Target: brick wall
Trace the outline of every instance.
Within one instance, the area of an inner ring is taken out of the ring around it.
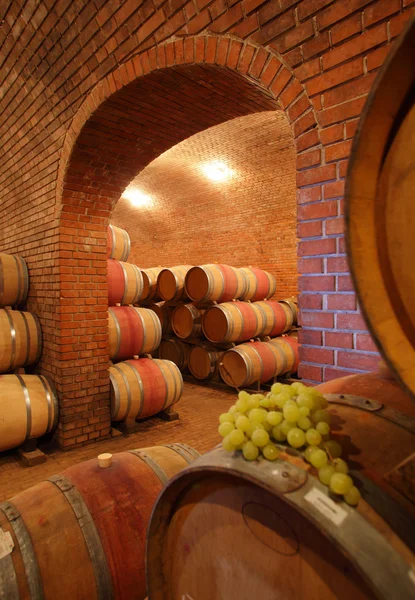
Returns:
[[[351,142],[367,94],[375,76],[415,4],[414,0],[239,0],[147,0],[140,5],[130,0],[92,0],[88,2],[69,0],[5,1],[0,5],[0,249],[20,253],[27,259],[31,277],[29,307],[40,315],[46,346],[39,368],[55,379],[64,411],[58,435],[63,447],[83,443],[109,433],[105,284],[105,230],[113,206],[122,191],[139,170],[171,146],[206,127],[261,110],[284,109],[293,132],[297,154],[299,265],[303,332],[300,375],[316,382],[351,371],[374,368],[377,358],[357,308],[345,260],[342,219],[344,183]],[[196,124],[191,119],[191,110],[175,129],[180,110],[174,97],[163,97],[162,67],[195,63],[204,64],[193,71],[191,88],[179,77],[180,85],[172,87],[189,107],[200,99],[189,96],[196,82],[207,90],[220,89],[216,109]],[[145,124],[137,113],[128,121],[124,105],[109,107],[128,86],[143,90],[148,98]],[[113,153],[110,146],[122,138],[121,154]],[[240,112],[234,97],[240,98],[244,105]],[[164,120],[151,120],[155,110]],[[129,144],[129,160],[122,147]],[[100,177],[88,180],[88,171]],[[147,86],[159,89],[155,95]],[[102,141],[108,148],[95,146]]]
[[[283,111],[268,111],[234,119],[208,129],[187,139],[158,157],[135,178],[129,187],[140,190],[152,199],[150,207],[134,207],[128,199],[121,198],[112,213],[111,222],[129,232],[132,250],[129,260],[143,268],[159,265],[172,266],[176,264],[202,264],[214,261],[237,266],[258,266],[273,273],[277,280],[277,295],[280,299],[297,293],[297,262],[295,160],[295,151],[291,130]],[[233,171],[230,179],[223,182],[208,180],[201,167],[219,159]]]

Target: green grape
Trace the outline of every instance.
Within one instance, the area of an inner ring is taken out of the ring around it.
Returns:
[[[230,438],[230,437],[228,434],[222,441],[222,446],[225,450],[229,452],[233,452],[235,450],[235,446],[231,443]]]
[[[320,481],[324,484],[328,486],[330,482],[332,476],[335,472],[334,466],[327,464],[318,469],[318,477]]]
[[[350,476],[343,473],[334,473],[331,478],[329,486],[331,491],[337,494],[341,495],[345,495],[350,491],[353,486],[353,481]]]
[[[310,408],[309,408],[306,406],[300,406],[299,409],[300,415],[303,417],[308,417],[310,413]]]
[[[361,496],[359,489],[354,486],[352,486],[349,490],[349,491],[344,494],[344,499],[346,503],[352,506],[356,506],[358,503]]]
[[[319,395],[316,396],[316,399],[321,409],[325,409],[328,407],[328,403],[327,399],[323,396],[319,394]]]
[[[294,403],[290,404],[288,402],[284,404],[283,410],[283,414],[285,419],[290,422],[295,423],[298,419],[300,416],[299,410],[298,406]]]
[[[311,396],[308,391],[299,394],[296,400],[298,406],[300,407],[304,406],[312,410],[314,406],[314,402],[312,397]]]
[[[245,437],[243,432],[242,431],[238,429],[234,429],[229,435],[229,440],[234,446],[238,446],[244,442],[245,441]]]
[[[309,445],[317,446],[321,443],[322,439],[322,438],[320,434],[316,429],[312,428],[311,428],[307,430],[306,435],[306,440]]]
[[[256,445],[250,441],[246,441],[243,445],[242,451],[245,459],[251,461],[255,460],[258,456],[259,455],[259,451]]]
[[[279,442],[282,442],[286,440],[286,434],[281,431],[281,425],[277,425],[272,428],[272,435],[275,440]]]
[[[307,462],[310,462],[311,455],[318,449],[316,446],[309,446],[305,449],[304,453],[304,457]]]
[[[271,406],[271,402],[269,398],[264,398],[264,399],[260,401],[260,406],[266,408],[270,408]]]
[[[335,468],[335,472],[346,474],[348,473],[349,469],[347,464],[344,460],[340,458],[336,458],[333,462],[334,468]]]
[[[311,454],[310,458],[310,462],[315,468],[319,469],[325,465],[327,464],[328,460],[327,454],[322,450],[318,448]]]
[[[330,428],[328,424],[325,422],[318,422],[316,425],[315,429],[320,433],[322,437],[327,436],[328,436],[330,432]]]
[[[275,383],[271,386],[271,390],[272,394],[276,395],[280,393],[283,389],[283,384],[282,384],[278,382],[276,383]]]
[[[291,398],[297,395],[297,392],[290,386],[292,385],[284,384],[283,385],[283,391],[288,394],[289,394]]]
[[[323,422],[327,422],[325,423],[330,424],[330,414],[325,410],[317,410],[314,414],[313,412],[313,417],[314,423]]]
[[[334,458],[338,458],[340,457],[342,453],[342,449],[340,444],[334,440],[328,440],[325,444],[326,449],[330,456],[334,459]]]
[[[276,396],[276,406],[282,409],[284,405],[287,401],[291,400],[291,396],[288,394],[284,392],[282,392]]]
[[[271,443],[267,443],[262,449],[262,453],[265,458],[270,461],[273,461],[277,459],[279,455],[279,451],[275,445]]]
[[[291,384],[291,389],[293,389],[297,395],[301,393],[308,389],[307,388],[303,383],[299,382],[295,382]]]
[[[269,394],[268,398],[270,406],[268,407],[273,408],[277,406],[276,401],[276,395],[272,394]]]
[[[252,433],[251,440],[256,446],[261,447],[265,446],[269,441],[269,434],[263,429],[258,428]]]
[[[222,423],[227,422],[234,423],[235,420],[233,414],[229,413],[222,413],[219,417],[219,422]]]
[[[280,428],[281,426],[281,432],[287,436],[288,432],[293,428],[295,427],[295,424],[286,420],[285,420],[281,423]]]
[[[243,390],[238,393],[238,399],[243,401],[248,402],[251,396],[249,393]]]
[[[287,440],[290,446],[294,448],[299,448],[304,445],[306,440],[304,432],[300,429],[295,427],[291,429],[290,430],[287,435]]]
[[[248,406],[248,410],[255,409],[253,408],[258,408],[260,405],[260,400],[256,394],[254,394],[249,397]]]
[[[297,421],[297,426],[301,429],[305,431],[311,428],[311,424],[312,426],[310,419],[307,417],[300,416],[298,420]]]
[[[245,414],[239,411],[235,411],[233,414],[235,421],[239,418],[239,417],[244,415]]]
[[[248,415],[251,422],[251,423],[256,424],[263,423],[266,417],[267,413],[268,412],[264,409],[257,408],[251,409]]]
[[[250,422],[247,416],[239,416],[235,423],[236,428],[244,432],[247,431],[250,425]]]
[[[249,402],[247,399],[243,398],[244,399],[238,399],[235,404],[237,409],[240,413],[244,413],[248,410]]]
[[[236,406],[235,404],[231,406],[228,411],[229,414],[233,414],[237,411]]]
[[[273,426],[279,425],[283,420],[283,415],[281,412],[273,411],[269,411],[266,417],[266,421],[272,425]]]
[[[271,431],[273,426],[266,420],[265,420],[262,425],[265,430],[265,431],[269,432]]]
[[[245,433],[248,438],[250,438],[251,437],[253,432],[258,426],[253,424],[250,422],[249,421],[249,426],[246,430]]]
[[[218,430],[219,434],[224,438],[230,434],[235,428],[234,429],[234,424],[228,422],[224,422],[219,425]]]

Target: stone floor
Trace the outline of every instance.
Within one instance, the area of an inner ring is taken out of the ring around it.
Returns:
[[[161,444],[177,442],[186,443],[202,453],[214,447],[220,440],[217,430],[219,413],[223,412],[234,402],[235,396],[225,392],[185,383],[184,395],[175,407],[181,419],[167,423],[156,416],[141,423],[137,432],[121,436],[65,452],[55,449],[48,451],[48,458],[45,463],[31,467],[24,467],[19,464],[16,452],[0,453],[0,502],[5,500],[52,475],[59,473],[74,464],[94,457],[103,452],[117,452]]]

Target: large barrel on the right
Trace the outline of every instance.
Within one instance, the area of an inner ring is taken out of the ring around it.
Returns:
[[[138,449],[114,454],[109,468],[101,468],[96,458],[77,464],[0,504],[0,538],[1,542],[0,575],[0,597],[5,600],[76,600],[105,600],[109,599],[132,600],[143,600],[147,597],[145,575],[145,541],[147,527],[156,498],[169,479],[194,460],[199,454],[186,444],[174,443],[169,445]],[[9,538],[13,544],[10,552],[8,544]]]
[[[116,421],[128,421],[145,418],[156,414],[176,403],[181,397],[183,390],[183,379],[178,367],[172,362],[168,360],[142,358],[134,360],[130,360],[111,366],[109,370],[111,389],[111,420]]]
[[[346,182],[345,215],[346,247],[351,274],[359,305],[369,330],[384,358],[398,379],[415,398],[415,317],[414,305],[415,279],[414,259],[415,253],[415,238],[414,234],[415,212],[414,192],[415,186],[415,47],[415,18],[411,17],[401,37],[394,42],[393,48],[387,57],[366,102],[353,143]]]
[[[25,260],[20,256],[0,253],[0,307],[9,306],[18,306],[23,304],[27,298],[29,286],[29,279],[28,272]]]

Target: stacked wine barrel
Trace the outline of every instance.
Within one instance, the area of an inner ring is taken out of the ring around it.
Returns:
[[[34,365],[39,361],[42,350],[42,337],[38,317],[30,312],[19,310],[26,303],[29,286],[29,279],[27,267],[23,258],[16,255],[0,254],[0,431],[0,451],[20,446],[30,439],[36,439],[52,431],[56,426],[59,412],[57,396],[52,383],[43,375],[25,374],[25,368]]]
[[[179,369],[173,361],[154,358],[161,341],[165,323],[162,311],[157,312],[151,304],[144,306],[136,306],[141,302],[157,300],[157,289],[154,289],[154,279],[161,269],[140,270],[136,265],[127,262],[130,251],[130,238],[126,231],[110,225],[108,229],[108,254],[109,356],[113,364],[109,369],[111,389],[111,417],[113,421],[130,422],[152,416],[171,406],[180,399],[183,389],[183,380]]]
[[[146,284],[146,295],[140,302],[140,306],[146,306],[156,313],[162,325],[162,340],[158,349],[158,357],[173,361],[183,373],[189,371],[198,380],[217,379],[221,377],[229,386],[240,386],[233,381],[242,381],[244,386],[267,381],[278,376],[296,372],[298,364],[298,346],[295,327],[297,323],[297,306],[294,298],[279,301],[271,300],[276,291],[276,280],[270,273],[257,268],[236,268],[232,266],[219,264],[208,264],[199,266],[184,265],[168,268],[158,267],[142,271]],[[232,373],[235,361],[246,364],[245,375]],[[289,333],[289,341],[277,339]],[[221,366],[224,358],[226,365]]]

